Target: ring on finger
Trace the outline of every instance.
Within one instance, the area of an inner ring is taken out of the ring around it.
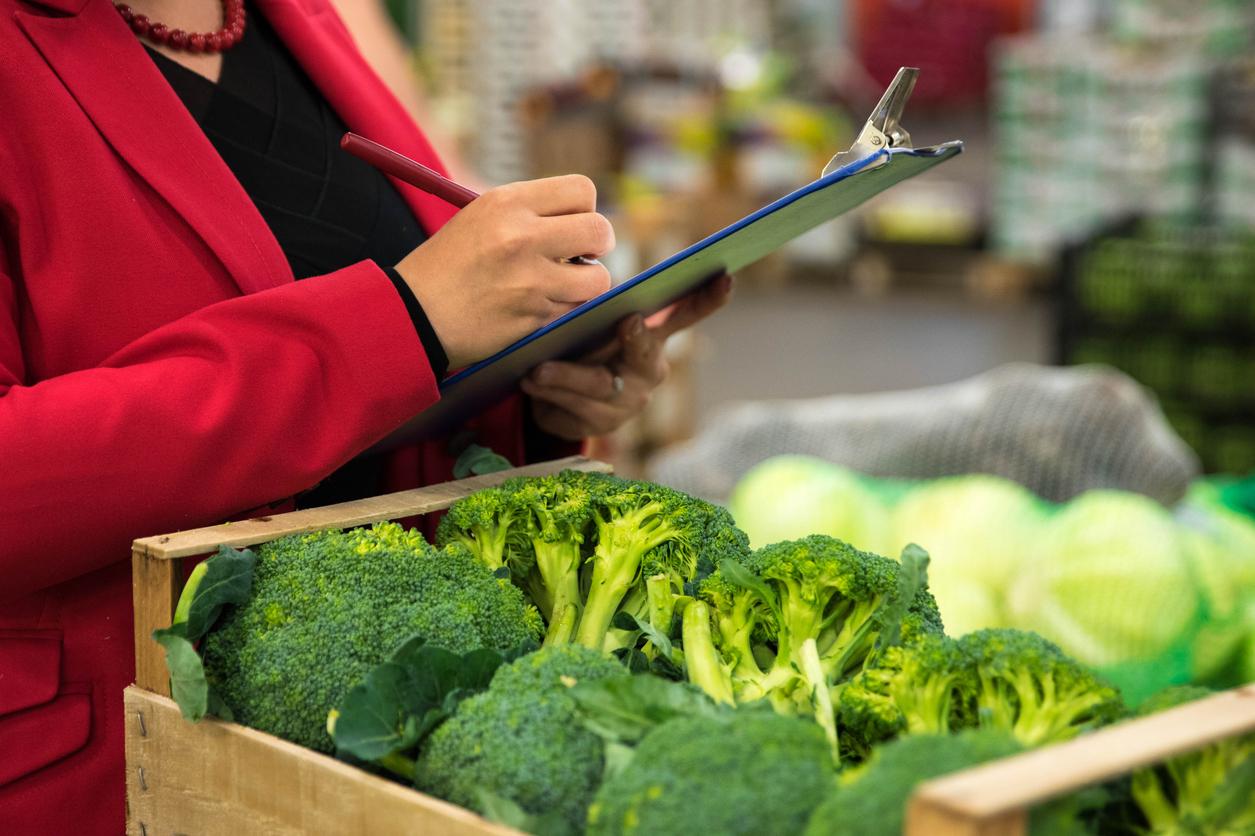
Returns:
[[[613,393],[612,397],[616,397],[624,391],[625,386],[625,382],[622,376],[615,374],[612,378],[612,383]]]

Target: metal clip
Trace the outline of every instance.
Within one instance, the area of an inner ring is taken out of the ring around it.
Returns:
[[[857,160],[863,159],[881,150],[892,148],[912,148],[910,134],[902,126],[900,121],[907,102],[912,92],[919,74],[918,68],[901,67],[884,93],[849,150],[835,155],[824,168],[821,176],[826,176],[841,167]],[[883,163],[883,159],[870,166],[874,167]]]
[[[137,711],[138,725],[141,737],[147,737],[147,731],[144,716],[142,711]]]

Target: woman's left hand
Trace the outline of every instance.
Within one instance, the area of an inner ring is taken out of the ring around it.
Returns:
[[[731,276],[723,275],[652,317],[631,316],[620,324],[618,338],[609,345],[574,362],[550,361],[539,366],[521,382],[522,391],[531,398],[533,418],[538,428],[552,435],[571,441],[610,433],[641,412],[649,402],[654,390],[667,376],[668,366],[663,349],[669,336],[712,314],[727,302],[732,288]]]

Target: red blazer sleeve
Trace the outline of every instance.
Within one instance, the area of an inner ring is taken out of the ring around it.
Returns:
[[[0,271],[0,497],[0,600],[55,584],[125,558],[134,537],[208,524],[304,490],[439,398],[436,383],[401,299],[387,277],[369,261],[339,271],[214,304],[144,335],[95,367],[26,385],[18,335],[15,285]]]

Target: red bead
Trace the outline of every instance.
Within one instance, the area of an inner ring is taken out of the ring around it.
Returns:
[[[145,37],[157,45],[167,45],[173,49],[185,50],[195,53],[203,52],[216,53],[235,45],[242,39],[246,24],[246,11],[243,0],[221,0],[223,7],[223,26],[215,33],[189,33],[181,29],[172,29],[164,24],[153,22],[147,16],[137,13],[126,3],[115,3],[115,7],[123,19],[138,36]]]

